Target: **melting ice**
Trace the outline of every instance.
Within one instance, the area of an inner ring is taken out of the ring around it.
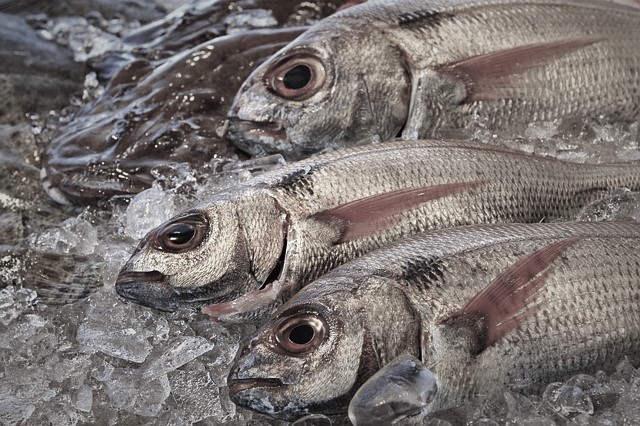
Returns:
[[[129,201],[115,199],[108,209],[61,210],[62,220],[54,214],[31,229],[17,231],[26,233],[15,249],[0,253],[1,274],[0,307],[0,425],[36,424],[74,425],[81,423],[120,424],[226,424],[267,423],[265,419],[235,407],[228,399],[226,375],[241,340],[253,331],[253,325],[222,327],[196,312],[184,311],[166,314],[120,300],[112,288],[118,271],[143,234],[180,210],[218,189],[246,179],[255,173],[283,164],[281,157],[220,164],[213,161],[209,169],[218,172],[204,177],[186,165],[158,171],[153,188],[142,192]],[[573,422],[580,424],[640,424],[640,371],[624,361],[610,377],[601,372],[593,376],[579,375],[563,383],[551,383],[541,397],[530,398],[499,388],[480,406],[462,407],[419,420],[427,425],[472,424],[547,424]],[[473,139],[489,143],[498,143],[527,152],[579,162],[603,162],[640,160],[638,123],[614,126],[596,119],[577,123],[537,123],[526,128],[521,139],[507,140],[485,129],[480,121],[471,131]],[[113,33],[123,34],[130,25],[125,23],[93,21],[44,21],[39,25],[43,35],[67,44],[80,61],[99,54],[106,49],[121,49],[121,42]],[[50,273],[78,277],[75,286],[103,284],[88,298],[71,305],[44,305],[35,292],[42,289],[25,279],[16,281],[16,274],[28,278],[28,271],[21,269],[20,250],[53,259]],[[640,195],[621,188],[617,193],[582,210],[580,220],[640,220]],[[229,25],[239,28],[272,25],[272,17],[267,11],[250,17],[230,16]],[[312,416],[296,424],[330,424],[330,420],[321,416]],[[86,79],[87,101],[98,88],[94,77]],[[2,204],[2,217],[26,217],[35,212],[7,212]],[[38,185],[36,175],[29,184]],[[91,44],[86,41],[96,39],[101,43]],[[42,127],[32,127],[39,134]]]

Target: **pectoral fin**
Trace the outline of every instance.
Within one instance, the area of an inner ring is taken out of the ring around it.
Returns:
[[[505,98],[522,84],[523,74],[534,68],[546,65],[554,59],[561,56],[588,46],[599,40],[591,38],[571,38],[562,40],[532,44],[488,53],[476,56],[442,67],[441,71],[463,81],[466,87],[466,96],[462,102],[470,103],[475,101],[492,100]]]
[[[482,183],[481,181],[472,181],[468,182],[459,182],[423,187],[403,189],[371,196],[358,200],[315,214],[313,218],[333,224],[337,222],[341,229],[341,235],[338,244],[377,234],[381,231],[389,228],[393,223],[393,217],[399,214],[412,209],[425,202],[441,198],[476,187]]]
[[[580,238],[575,238],[555,242],[521,259],[497,276],[492,282],[469,301],[460,311],[453,314],[442,322],[444,326],[465,327],[473,329],[477,343],[475,350],[476,354],[480,353],[497,342],[506,335],[521,325],[537,312],[540,306],[529,303],[545,283],[551,272],[548,268],[560,255],[577,242]]]

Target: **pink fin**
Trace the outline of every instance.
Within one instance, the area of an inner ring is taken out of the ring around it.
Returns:
[[[580,240],[580,237],[556,242],[545,247],[521,259],[504,271],[485,288],[470,300],[460,312],[455,313],[443,323],[466,326],[476,321],[481,321],[483,335],[479,337],[479,344],[478,353],[493,345],[503,337],[529,319],[538,310],[539,306],[527,306],[527,301],[536,294],[545,283],[551,271],[545,271],[563,252]]]
[[[391,226],[393,216],[412,209],[424,202],[445,197],[480,185],[483,181],[472,181],[470,182],[458,182],[424,187],[404,189],[372,196],[351,202],[326,211],[320,212],[314,215],[315,219],[328,222],[338,221],[341,225],[342,229],[341,237],[338,243],[346,242],[373,235]]]
[[[465,60],[444,66],[443,70],[463,80],[467,88],[467,95],[464,102],[469,102],[500,99],[508,96],[508,90],[517,86],[517,76],[533,68],[545,65],[554,58],[590,45],[598,41],[597,39],[574,39],[569,39],[526,45],[475,56]]]

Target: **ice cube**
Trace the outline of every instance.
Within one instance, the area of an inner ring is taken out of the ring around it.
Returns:
[[[31,417],[36,407],[26,400],[5,394],[0,394],[0,424],[8,426],[23,424]]]
[[[139,239],[145,236],[148,232],[173,216],[175,212],[174,198],[174,194],[169,191],[166,192],[156,188],[151,188],[137,194],[130,202],[130,204],[126,211],[125,235],[135,239]]]
[[[10,324],[24,312],[32,308],[36,302],[37,294],[34,290],[23,288],[16,289],[11,286],[0,290],[0,324],[7,326]]]
[[[193,360],[214,348],[214,344],[202,337],[196,336],[178,336],[168,344],[162,348],[160,353],[150,356],[148,360],[141,366],[145,376],[153,377],[165,374],[176,369]]]
[[[162,408],[164,402],[171,392],[169,381],[166,375],[162,375],[152,378],[142,377],[137,369],[116,369],[113,373],[110,379],[104,382],[110,400],[117,407],[131,413],[146,417],[156,416]]]

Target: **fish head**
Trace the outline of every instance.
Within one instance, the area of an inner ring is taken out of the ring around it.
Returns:
[[[208,304],[228,301],[269,284],[267,280],[279,263],[284,246],[285,218],[272,198],[260,191],[241,191],[237,193],[222,193],[208,203],[204,203],[173,218],[148,233],[119,273],[116,283],[116,290],[119,295],[143,305],[166,311],[174,311],[181,306],[200,307]]]
[[[279,309],[269,321],[261,327],[250,341],[240,351],[231,370],[228,381],[230,396],[233,403],[282,420],[291,421],[308,414],[322,414],[326,415],[345,414],[350,400],[360,386],[387,362],[398,354],[408,351],[414,339],[404,339],[409,333],[394,329],[405,341],[389,337],[387,327],[397,323],[387,321],[390,311],[398,318],[403,318],[402,305],[389,311],[384,292],[385,307],[379,301],[373,310],[368,309],[374,298],[372,291],[360,295],[342,287],[354,282],[350,277],[320,279],[299,292]],[[378,281],[377,277],[356,277],[356,281]],[[400,327],[410,329],[415,328],[415,322],[407,322]]]
[[[345,146],[348,141],[385,140],[398,136],[407,118],[410,96],[410,78],[403,63],[402,55],[378,34],[355,32],[347,28],[339,34],[332,30],[309,30],[256,69],[242,85],[229,111],[228,136],[239,148],[254,155],[281,153],[290,159],[300,158],[325,148]]]

